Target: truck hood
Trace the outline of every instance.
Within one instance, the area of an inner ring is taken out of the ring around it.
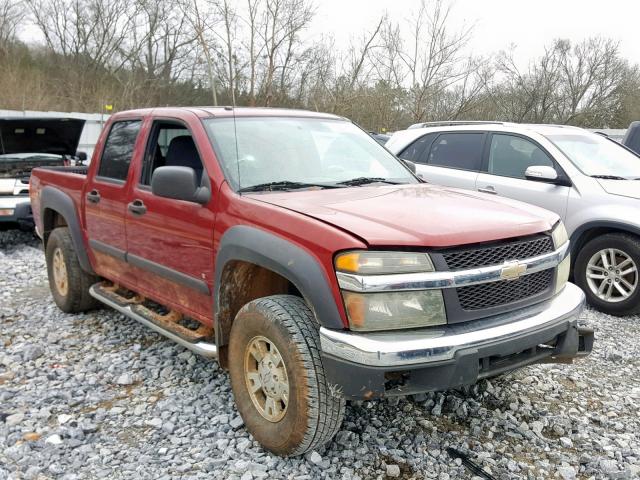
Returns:
[[[636,199],[640,199],[640,180],[617,180],[597,179],[599,183],[606,192],[613,195],[617,195]]]
[[[325,222],[357,236],[370,245],[385,246],[417,246],[444,247],[484,242],[533,234],[550,230],[559,218],[552,212],[511,200],[479,193],[424,184],[419,185],[377,186],[255,194],[250,195],[255,199],[295,211]]]
[[[75,155],[85,121],[80,119],[66,118],[33,118],[17,117],[15,118],[0,118],[0,154],[10,154],[33,153],[61,155]]]

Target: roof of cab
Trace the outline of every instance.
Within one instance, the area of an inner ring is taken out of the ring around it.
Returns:
[[[222,106],[215,107],[211,106],[200,106],[196,107],[165,107],[149,109],[141,109],[119,112],[114,115],[121,116],[125,116],[133,114],[140,115],[156,115],[161,116],[170,114],[177,111],[188,111],[193,113],[202,118],[207,118],[234,117],[265,117],[269,116],[278,117],[295,117],[318,118],[341,120],[347,120],[343,117],[326,113],[295,109],[263,107],[242,107]]]

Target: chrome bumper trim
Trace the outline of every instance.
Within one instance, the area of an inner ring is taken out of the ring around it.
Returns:
[[[369,366],[392,367],[450,360],[455,357],[457,351],[517,338],[565,323],[567,327],[578,319],[585,304],[584,292],[569,282],[562,291],[552,299],[533,306],[490,318],[459,324],[415,330],[363,334],[319,328],[322,353],[353,362]]]
[[[365,293],[416,290],[453,288],[502,280],[503,269],[509,264],[501,264],[486,267],[456,271],[443,271],[400,274],[376,275],[361,275],[337,272],[338,281],[341,289],[351,291]],[[527,267],[525,275],[556,267],[561,263],[569,253],[569,242],[565,242],[561,247],[554,251],[546,254],[518,261],[519,265]]]

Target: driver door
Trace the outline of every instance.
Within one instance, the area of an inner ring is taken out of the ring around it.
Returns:
[[[529,203],[555,212],[564,220],[566,213],[568,198],[571,187],[536,181],[526,179],[525,172],[529,166],[550,166],[556,169],[559,175],[563,174],[560,167],[544,149],[529,139],[516,135],[497,133],[492,133],[489,142],[488,154],[483,165],[483,170],[478,176],[476,182],[477,190],[486,193],[498,195]]]

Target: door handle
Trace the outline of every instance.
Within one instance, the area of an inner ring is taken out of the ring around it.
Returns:
[[[97,204],[100,200],[100,195],[98,191],[94,189],[87,193],[86,197],[89,202]]]
[[[138,199],[128,204],[128,210],[131,212],[136,215],[142,215],[146,213],[147,209],[143,202]]]
[[[497,192],[494,186],[488,185],[490,186],[482,187],[477,189],[479,192],[491,194],[497,194]]]

